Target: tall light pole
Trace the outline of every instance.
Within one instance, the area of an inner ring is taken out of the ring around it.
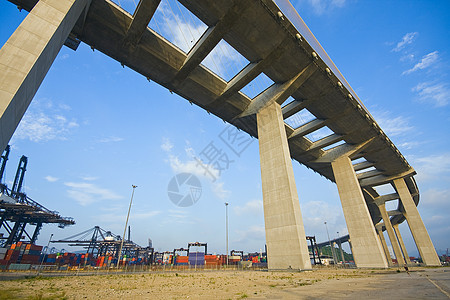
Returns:
[[[227,202],[225,202],[226,212],[226,263],[227,267],[229,263],[228,250],[228,207],[229,203]]]
[[[129,218],[130,210],[131,210],[132,202],[134,194],[135,188],[137,187],[136,185],[132,185],[132,189],[133,188],[130,202],[128,211],[125,225],[124,230],[124,231],[121,242],[120,249],[118,254],[117,269],[119,266],[123,245],[126,233],[127,226]]]
[[[335,256],[331,242],[327,226],[327,222],[325,221],[324,223],[325,225],[328,238],[329,241],[330,249],[334,262],[336,265],[336,260]]]

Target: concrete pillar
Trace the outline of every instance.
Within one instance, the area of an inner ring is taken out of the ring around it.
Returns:
[[[381,228],[377,228],[376,230],[379,238],[383,247],[384,252],[388,263],[388,266],[391,267],[393,266],[393,264],[388,247],[387,246],[386,240],[385,240],[383,232]]]
[[[441,266],[439,259],[432,242],[429,236],[425,226],[422,220],[404,179],[400,178],[393,181],[395,187],[405,210],[404,216],[405,216],[419,252],[422,259],[424,263],[428,266]]]
[[[344,265],[345,263],[345,259],[342,247],[342,243],[340,241],[338,244],[339,246],[341,256],[342,262]]]
[[[0,149],[4,149],[8,143],[42,81],[79,17],[89,1],[85,0],[40,0],[5,44],[0,50]]]
[[[351,161],[349,157],[344,155],[331,162],[336,183],[338,189],[347,226],[352,242],[354,259],[357,267],[364,268],[388,268],[386,259],[383,253],[382,245],[377,237],[373,223]]]
[[[405,262],[399,245],[391,222],[385,207],[385,203],[378,205],[382,218],[392,246],[395,255],[398,263],[398,265],[403,266]]]
[[[258,137],[259,141],[264,212],[268,262],[268,268],[273,270],[278,269],[293,269],[297,270],[312,269],[311,265],[296,186],[282,113],[280,105],[274,102],[257,112]]]
[[[398,224],[397,224],[393,226],[393,228],[399,242],[399,244],[406,262],[407,265],[411,264],[411,262],[407,251],[405,246],[400,232],[398,226],[400,225]]]

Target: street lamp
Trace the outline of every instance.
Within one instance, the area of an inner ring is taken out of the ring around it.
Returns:
[[[228,207],[229,203],[227,202],[225,202],[226,212],[226,263],[227,267],[229,263],[228,250]]]
[[[129,218],[129,216],[131,208],[133,198],[135,189],[137,187],[136,185],[132,185],[132,189],[133,188],[130,202],[127,216],[125,226],[124,231],[121,242],[120,249],[118,254],[117,269],[119,266],[123,245],[126,233],[127,226]]]
[[[335,256],[331,242],[327,226],[327,222],[325,221],[324,223],[325,225],[328,238],[329,241],[330,249],[334,262],[336,265],[336,260]]]

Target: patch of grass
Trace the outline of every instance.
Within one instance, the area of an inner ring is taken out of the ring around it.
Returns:
[[[0,290],[0,300],[15,299],[20,299],[23,298],[19,296],[18,293],[20,290],[21,289],[13,288],[11,289],[6,289]]]

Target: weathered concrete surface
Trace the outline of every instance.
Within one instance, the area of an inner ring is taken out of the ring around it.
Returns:
[[[427,231],[409,191],[404,179],[398,179],[393,181],[405,210],[404,214],[421,257],[426,265],[431,266],[440,266],[440,262],[432,242]]]
[[[396,236],[392,225],[390,219],[386,210],[385,203],[378,205],[381,214],[383,219],[384,225],[388,234],[391,244],[392,247],[397,260],[397,264],[404,265],[405,262]]]
[[[79,17],[89,1],[85,0],[41,0],[34,8],[0,50],[0,149],[4,149],[8,143],[46,74]]]
[[[376,231],[382,245],[387,262],[389,267],[391,267],[393,266],[393,262],[388,248],[387,245],[381,226],[377,226],[376,229]]]
[[[351,276],[336,276],[331,280],[321,281],[312,285],[283,289],[271,294],[266,298],[271,299],[450,299],[450,268],[440,269],[424,269],[414,270],[407,274],[402,268],[400,273],[395,273],[391,271],[385,273],[379,272],[370,273],[367,277],[351,278]]]
[[[311,265],[300,208],[291,160],[280,105],[274,102],[257,113],[258,123],[259,143],[264,210],[265,228],[269,270],[284,269],[291,269],[298,270],[311,269]]]
[[[409,257],[409,255],[403,241],[402,236],[401,234],[398,225],[400,224],[397,224],[393,226],[394,231],[398,239],[400,247],[403,253],[403,255],[407,264],[410,265],[411,265],[411,261]]]
[[[373,224],[354,170],[350,158],[346,156],[342,156],[334,161],[332,163],[335,178],[339,193],[344,214],[349,234],[351,238],[353,255],[357,266],[365,268],[384,268],[388,267],[386,259],[380,241],[377,237]]]

